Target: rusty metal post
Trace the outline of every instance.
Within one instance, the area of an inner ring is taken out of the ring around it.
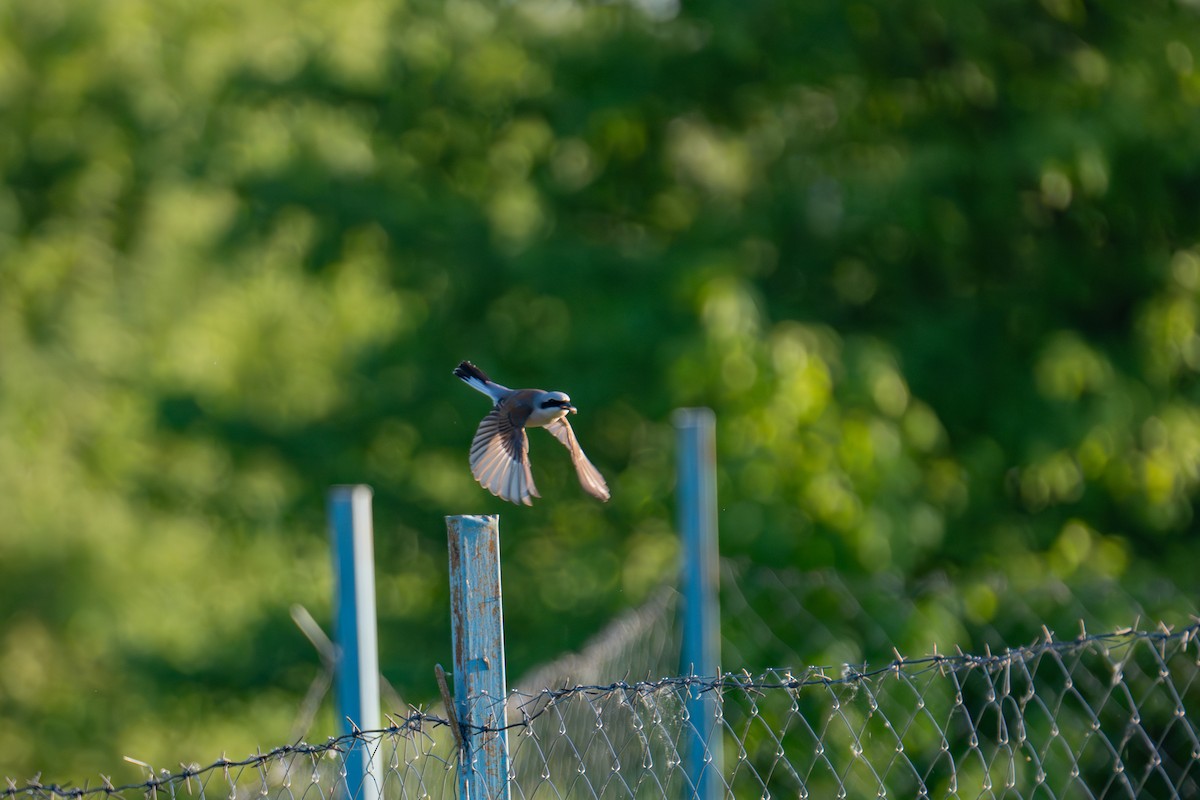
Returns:
[[[454,705],[463,740],[459,768],[459,790],[462,800],[506,799],[510,796],[508,782],[508,747],[505,712],[507,693],[504,653],[501,578],[499,551],[499,517],[490,516],[450,516],[446,517],[449,549],[451,616],[454,657],[453,681],[455,694]]]

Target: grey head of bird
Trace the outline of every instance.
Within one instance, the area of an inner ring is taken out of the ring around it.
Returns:
[[[560,419],[570,413],[577,413],[577,409],[572,404],[569,396],[562,392],[554,391],[539,393],[533,404],[533,408],[526,423],[527,427],[541,427]]]

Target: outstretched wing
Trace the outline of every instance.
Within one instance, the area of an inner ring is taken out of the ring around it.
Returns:
[[[544,427],[569,450],[582,487],[590,494],[603,501],[608,501],[610,497],[610,492],[603,477],[583,452],[567,419],[564,417]]]
[[[524,425],[530,409],[519,406],[507,412],[497,405],[481,422],[474,437],[470,454],[470,463],[473,475],[482,486],[502,499],[518,504],[532,505],[531,498],[539,496],[532,478],[528,456],[528,443]]]

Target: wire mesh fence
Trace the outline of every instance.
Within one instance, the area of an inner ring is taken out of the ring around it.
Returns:
[[[894,662],[869,672],[848,666],[834,676],[822,670],[725,676],[717,680],[683,678],[662,682],[546,692],[525,701],[550,715],[550,724],[524,725],[514,757],[516,781],[525,796],[567,797],[689,797],[694,790],[683,764],[683,737],[693,729],[724,746],[723,796],[733,797],[1193,797],[1199,794],[1200,739],[1192,718],[1199,710],[1197,628],[1175,633],[1120,633],[1063,642],[1049,641],[999,654],[934,656]],[[711,692],[715,701],[712,718],[689,719],[685,700],[696,692]]]
[[[835,570],[766,566],[736,559],[721,560],[720,603],[724,619],[722,648],[723,662],[740,667],[745,664],[778,665],[883,662],[899,652],[953,651],[956,647],[975,653],[1045,639],[1044,629],[1072,637],[1088,631],[1105,631],[1146,621],[1160,621],[1180,629],[1200,617],[1196,585],[1178,586],[1158,575],[1114,579],[1073,577],[1070,583],[1047,576],[1032,576],[1020,582],[1000,572],[955,579],[937,572],[909,581],[896,574],[847,575]]]
[[[1047,638],[1032,645],[997,653],[936,655],[896,660],[875,668],[785,670],[513,691],[507,699],[511,794],[518,798],[685,798],[695,796],[694,772],[686,768],[686,745],[697,733],[725,756],[716,784],[724,797],[1190,798],[1200,796],[1200,735],[1194,718],[1200,713],[1200,625],[1173,631],[1124,631],[1063,641]],[[3,798],[120,797],[324,799],[360,793],[346,783],[345,756],[352,747],[367,747],[379,764],[381,798],[439,798],[455,796],[460,758],[447,718],[415,710],[387,727],[315,745],[297,744],[239,761],[152,771],[145,783],[116,787],[106,780],[79,788],[9,780]],[[687,701],[702,695],[712,712],[697,718]]]

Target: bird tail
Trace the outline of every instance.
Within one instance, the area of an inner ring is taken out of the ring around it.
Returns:
[[[469,361],[463,361],[454,369],[453,374],[478,391],[490,397],[495,401],[499,399],[496,389],[501,387],[496,384],[479,368]]]
[[[469,381],[473,379],[486,383],[491,383],[490,378],[478,367],[471,362],[463,360],[454,370],[454,375],[465,381]]]

